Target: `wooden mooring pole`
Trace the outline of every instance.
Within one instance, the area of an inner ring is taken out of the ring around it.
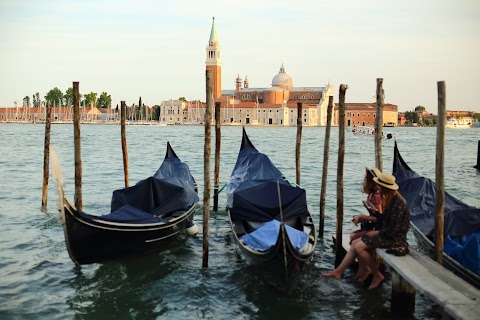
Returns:
[[[219,181],[220,159],[221,137],[220,109],[222,103],[218,102],[215,102],[215,136],[216,140],[215,149],[214,177],[214,202],[213,211],[216,212],[218,211],[218,203]]]
[[[208,267],[208,258],[209,250],[208,243],[210,206],[210,163],[211,119],[213,100],[212,92],[211,75],[212,71],[207,69],[206,74],[206,108],[204,120],[205,127],[204,144],[204,186],[203,209],[203,252],[202,267]]]
[[[124,174],[125,188],[129,187],[128,170],[128,156],[126,140],[126,105],[125,101],[121,101],[121,140],[123,159]]]
[[[337,267],[341,262],[343,258],[343,252],[342,243],[343,239],[342,235],[343,231],[344,199],[343,188],[344,164],[345,150],[345,96],[348,86],[341,83],[339,93],[339,143],[338,150],[337,173],[337,206],[336,219],[337,217],[336,226],[336,253],[335,266]]]
[[[375,166],[379,169],[383,171],[382,154],[382,146],[381,148],[382,143],[383,131],[382,133],[383,127],[383,115],[384,101],[383,78],[377,78],[376,95],[377,99],[376,102],[376,108],[375,131]]]
[[[444,156],[445,134],[446,110],[446,96],[445,82],[442,81],[437,82],[438,98],[438,110],[436,144],[436,190],[435,213],[436,211],[435,224],[435,243],[434,258],[439,264],[443,263],[444,232],[444,206],[445,202],[444,179]]]
[[[329,99],[327,113],[327,123],[325,131],[325,137],[324,148],[323,161],[322,178],[322,182],[320,198],[320,211],[319,234],[319,238],[323,238],[324,231],[325,209],[325,203],[327,184],[328,163],[329,157],[329,153],[330,135],[332,118],[333,102],[333,96],[330,96]]]
[[[413,286],[394,270],[391,270],[392,278],[391,307],[392,313],[396,315],[411,315],[414,313],[415,305],[416,290],[414,286]]]
[[[301,146],[302,130],[302,118],[303,120],[302,113],[302,109],[303,103],[298,102],[300,103],[297,103],[297,126],[296,147],[296,151],[295,155],[296,161],[296,184],[300,186],[300,150]]]
[[[46,111],[45,128],[44,151],[43,183],[42,192],[42,206],[43,208],[47,206],[48,198],[48,191],[49,169],[49,152],[50,142],[51,120],[51,108],[47,102]]]
[[[75,207],[77,211],[82,211],[83,207],[82,200],[82,165],[81,161],[80,136],[80,122],[79,97],[79,82],[73,82],[74,121],[74,147],[75,181],[75,190],[74,199]]]

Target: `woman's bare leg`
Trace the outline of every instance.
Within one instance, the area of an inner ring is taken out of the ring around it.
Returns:
[[[354,278],[355,281],[360,282],[364,282],[371,273],[371,271],[368,266],[365,265],[362,260],[358,259],[358,269],[356,274]],[[352,246],[356,243],[362,239],[360,238],[356,238],[358,239],[353,240],[351,244]]]
[[[322,276],[330,278],[334,278],[338,280],[340,280],[345,269],[352,264],[356,257],[356,255],[355,246],[353,242],[349,250],[339,266],[334,270],[333,271],[322,274]]]
[[[370,287],[369,285],[369,290],[375,289],[384,281],[384,277],[379,270],[376,263],[373,258],[369,249],[363,241],[359,241],[355,246],[355,250],[359,260],[361,260],[369,267],[372,272],[373,277]]]

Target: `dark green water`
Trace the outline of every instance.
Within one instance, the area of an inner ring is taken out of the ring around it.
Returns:
[[[0,319],[313,319],[398,319],[390,311],[390,274],[386,272],[387,280],[378,290],[371,292],[352,281],[354,270],[348,270],[341,281],[322,278],[320,274],[333,268],[334,258],[331,237],[335,233],[336,175],[338,128],[332,128],[327,196],[325,240],[319,242],[314,259],[305,270],[295,291],[290,296],[280,292],[237,255],[225,212],[226,194],[220,193],[220,212],[211,214],[209,241],[209,268],[202,268],[202,235],[187,240],[184,245],[174,251],[126,260],[78,267],[71,261],[65,247],[63,231],[56,218],[56,197],[50,180],[47,211],[41,211],[44,129],[43,125],[0,124],[0,219]],[[128,126],[127,132],[130,184],[153,174],[163,159],[167,141],[171,142],[178,156],[188,164],[199,185],[200,198],[203,194],[203,126]],[[119,126],[95,125],[82,125],[83,202],[85,211],[95,214],[108,213],[112,191],[123,186],[123,167]],[[447,191],[470,205],[479,206],[480,175],[475,168],[480,129],[447,130],[445,157],[445,183]],[[345,164],[345,231],[353,230],[349,217],[363,212],[361,188],[365,166],[374,166],[374,140],[347,134]],[[303,128],[301,159],[301,185],[306,189],[309,205],[318,224],[324,137],[325,128]],[[295,180],[295,150],[296,128],[246,127],[250,138],[258,150],[266,154],[288,178]],[[387,132],[394,132],[404,159],[419,173],[434,178],[436,129],[432,128],[385,128]],[[74,199],[73,125],[53,125],[51,143],[56,149],[62,162],[67,196]],[[222,127],[221,185],[227,182],[240,146],[241,127]],[[442,308],[418,293],[414,319],[442,319]],[[384,169],[390,172],[393,153],[393,140],[383,142]],[[202,231],[202,205],[196,211],[196,222]],[[212,140],[212,182],[213,173],[214,134]],[[415,247],[415,239],[410,234],[409,241]]]

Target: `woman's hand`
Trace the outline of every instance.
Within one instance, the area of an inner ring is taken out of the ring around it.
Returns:
[[[360,215],[354,216],[352,220],[353,223],[357,226],[359,222],[360,224],[361,220],[361,219],[363,215],[361,213]]]

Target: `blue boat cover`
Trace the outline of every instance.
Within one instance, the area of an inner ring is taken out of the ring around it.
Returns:
[[[480,275],[480,232],[474,232],[466,236],[458,237],[454,240],[451,236],[447,236],[445,240],[444,247],[445,253],[454,259],[462,265],[468,269],[479,275]]]
[[[287,219],[299,216],[304,216],[308,214],[305,189],[293,186],[285,180],[282,174],[273,164],[267,156],[259,152],[250,142],[244,131],[244,139],[233,171],[229,182],[227,186],[227,205],[232,219],[249,220],[259,222],[267,222],[273,219],[280,220],[279,196],[277,182],[280,187],[281,204],[283,213],[283,219]]]
[[[399,191],[409,205],[411,221],[423,234],[430,237],[434,237],[435,221],[435,210],[436,188],[435,184],[431,179],[420,176],[407,165],[399,153],[396,141],[395,144],[394,153],[393,174],[399,187]],[[460,237],[466,239],[472,236],[477,239],[477,247],[472,249],[472,255],[478,257],[478,234],[476,237],[472,234],[480,232],[480,208],[476,208],[468,205],[445,192],[444,217],[444,239],[450,239],[447,241],[459,241]],[[448,252],[455,252],[454,246],[446,241],[445,246],[449,245]],[[476,267],[478,274],[478,259]],[[447,247],[443,249],[447,253]]]
[[[188,165],[182,162],[175,154],[171,148],[170,144],[167,145],[167,155],[157,172],[151,177],[140,181],[134,186],[114,191],[112,196],[111,207],[111,212],[112,213],[94,218],[108,221],[128,223],[152,223],[165,221],[168,216],[177,211],[183,211],[188,209],[199,201],[195,185],[195,181],[190,172]]]
[[[275,245],[279,237],[280,227],[280,222],[276,220],[271,220],[260,227],[254,231],[241,237],[246,245],[252,248],[260,251],[264,251],[269,249]],[[308,239],[308,235],[305,232],[297,230],[285,224],[288,238],[296,250],[299,250],[304,247]]]

